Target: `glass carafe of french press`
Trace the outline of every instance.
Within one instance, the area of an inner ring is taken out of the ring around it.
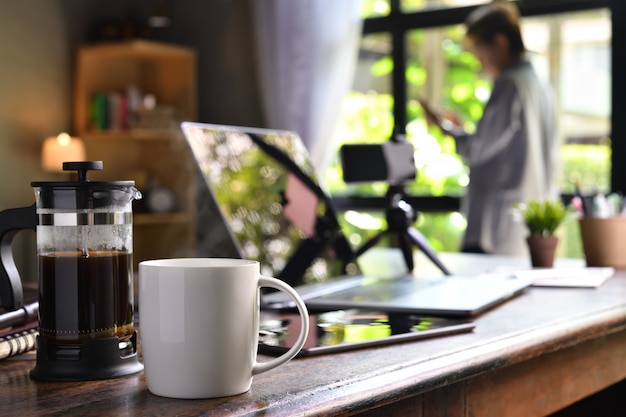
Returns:
[[[37,231],[37,250],[39,266],[39,333],[37,351],[37,364],[30,374],[34,379],[61,380],[101,379],[135,373],[143,368],[136,358],[136,335],[133,324],[132,201],[142,197],[132,181],[88,181],[88,170],[102,170],[102,161],[86,162],[65,162],[63,169],[78,171],[78,181],[62,182],[33,182],[38,220]]]

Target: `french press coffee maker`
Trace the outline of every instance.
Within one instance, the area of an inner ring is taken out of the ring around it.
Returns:
[[[0,226],[7,211],[20,213],[36,221],[39,286],[39,334],[37,340],[37,359],[35,368],[31,372],[31,378],[41,380],[74,381],[112,378],[134,373],[144,369],[137,357],[137,336],[133,324],[132,200],[141,198],[141,194],[134,186],[134,181],[88,181],[88,170],[102,170],[102,161],[86,162],[65,162],[62,168],[67,171],[77,171],[77,181],[61,182],[32,182],[36,199],[36,216],[29,217],[31,208],[6,210],[0,214]],[[10,241],[2,238],[2,254]],[[7,269],[3,255],[2,262],[5,273]]]

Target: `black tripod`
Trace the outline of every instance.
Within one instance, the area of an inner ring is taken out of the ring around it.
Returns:
[[[412,271],[414,267],[412,246],[415,245],[446,275],[452,275],[449,271],[443,264],[434,250],[430,245],[427,240],[417,229],[412,226],[415,222],[417,218],[417,213],[410,204],[403,199],[403,195],[400,191],[390,188],[388,194],[390,197],[390,203],[386,213],[386,217],[388,228],[380,232],[355,252],[355,258],[357,258],[380,241],[384,236],[392,233],[397,235],[399,247],[402,251],[408,271]]]

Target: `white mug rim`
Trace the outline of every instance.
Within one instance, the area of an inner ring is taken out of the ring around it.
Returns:
[[[166,259],[159,259],[140,261],[139,266],[166,268],[188,268],[192,269],[197,268],[218,268],[229,267],[233,268],[259,265],[258,261],[245,259],[231,258],[168,258]]]

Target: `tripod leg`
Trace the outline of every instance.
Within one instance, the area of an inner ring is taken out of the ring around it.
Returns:
[[[424,236],[416,229],[412,227],[407,228],[407,233],[411,239],[425,254],[445,275],[452,275],[449,271],[443,264],[434,250],[430,245]]]
[[[412,240],[411,236],[407,233],[400,233],[398,236],[398,243],[401,250],[403,254],[406,266],[409,273],[414,269],[413,253],[412,244]]]
[[[359,258],[357,257],[361,255],[369,249],[378,243],[383,236],[388,233],[388,231],[384,231],[379,233],[367,242],[360,248],[354,253],[354,259]]]

